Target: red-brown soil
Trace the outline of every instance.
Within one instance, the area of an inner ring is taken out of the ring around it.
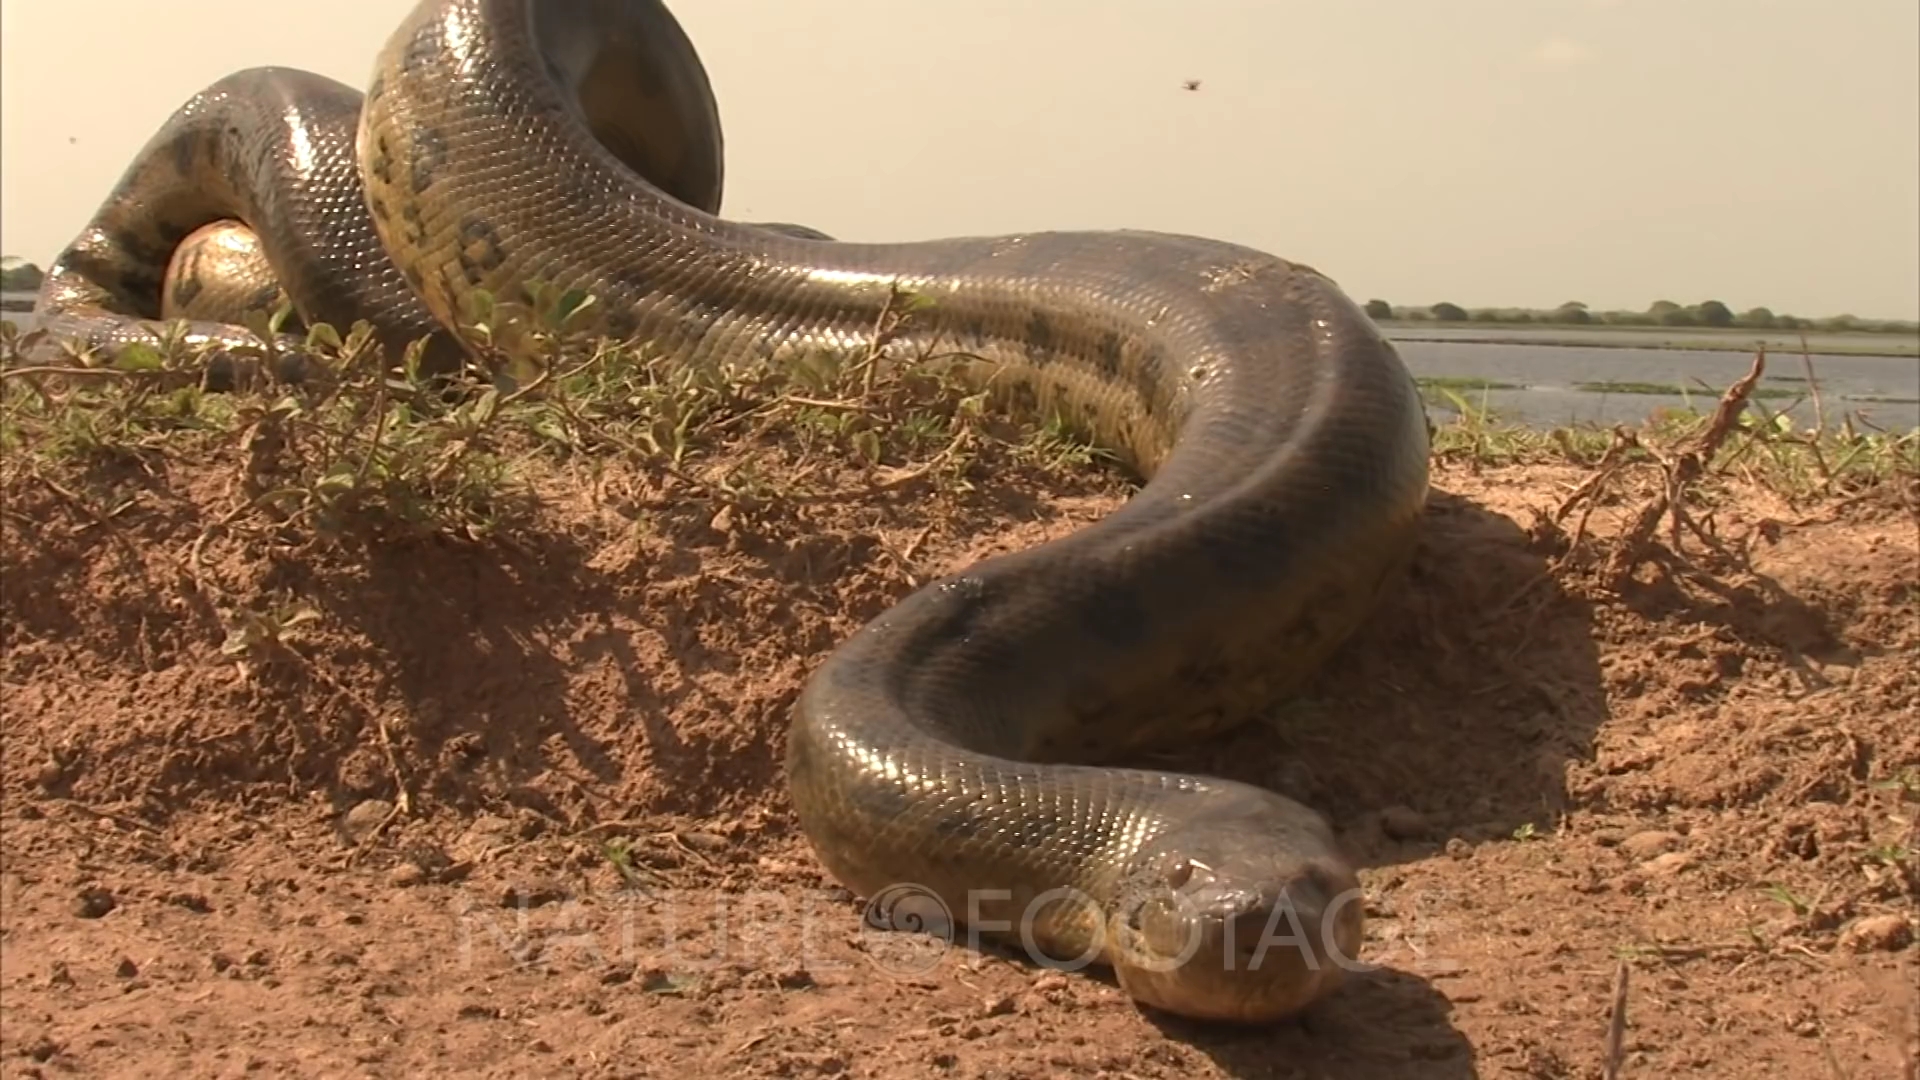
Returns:
[[[237,454],[140,458],[62,479],[32,468],[7,474],[0,562],[4,705],[0,1072],[6,1076],[1175,1077],[1601,1077],[1618,968],[1627,961],[1623,1077],[1877,1078],[1914,1075],[1920,782],[1920,560],[1914,515],[1891,498],[1788,506],[1759,487],[1719,492],[1719,533],[1748,554],[1689,574],[1653,562],[1619,586],[1540,519],[1585,475],[1573,467],[1439,468],[1424,548],[1412,578],[1299,705],[1168,763],[1270,784],[1326,810],[1366,868],[1372,971],[1302,1019],[1270,1030],[1224,1030],[1143,1014],[1100,975],[1064,975],[956,948],[923,974],[897,978],[871,961],[896,946],[860,931],[858,903],[822,876],[789,814],[779,768],[787,711],[806,673],[844,636],[929,575],[1084,525],[1121,497],[1106,477],[1051,483],[1011,466],[977,472],[971,493],[892,492],[746,513],[659,493],[621,468],[539,467],[534,520],[482,542],[437,538],[280,549],[271,530],[228,528]],[[307,609],[280,640],[250,647],[239,604],[270,617]],[[1640,495],[1625,489],[1585,525],[1604,544]]]

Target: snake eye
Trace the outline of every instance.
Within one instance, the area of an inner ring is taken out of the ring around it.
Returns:
[[[1168,887],[1177,889],[1183,886],[1191,879],[1194,869],[1192,862],[1183,858],[1171,865],[1166,872],[1165,879]]]

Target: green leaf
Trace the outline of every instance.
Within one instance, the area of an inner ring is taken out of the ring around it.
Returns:
[[[134,342],[126,345],[115,356],[111,366],[116,370],[125,371],[147,371],[158,370],[164,366],[164,355],[155,347],[142,343]]]
[[[563,294],[559,299],[555,308],[556,318],[556,325],[564,325],[578,313],[587,309],[594,303],[594,297],[582,289],[572,289]]]
[[[306,344],[310,347],[324,346],[337,350],[342,347],[343,341],[335,328],[325,323],[317,323],[309,328],[306,340]]]
[[[283,296],[282,301],[268,321],[268,329],[270,333],[277,335],[286,321],[293,313],[294,309],[291,301]]]
[[[473,324],[487,324],[493,317],[496,305],[494,295],[487,290],[476,288],[461,297],[461,307],[466,321]]]

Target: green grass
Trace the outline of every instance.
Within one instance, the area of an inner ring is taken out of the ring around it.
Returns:
[[[1416,383],[1424,389],[1433,390],[1479,391],[1486,390],[1518,390],[1525,389],[1524,385],[1484,378],[1452,376],[1424,376],[1416,378]]]
[[[530,304],[496,306],[484,297],[471,315],[492,340],[514,343],[495,349],[486,368],[435,380],[420,375],[414,354],[400,373],[386,370],[364,325],[344,337],[322,325],[307,336],[316,377],[297,385],[265,384],[217,394],[199,387],[205,359],[168,343],[133,350],[111,367],[8,369],[0,396],[0,453],[15,470],[39,470],[45,477],[141,463],[159,455],[202,457],[246,447],[243,514],[304,535],[441,533],[482,540],[538,502],[532,466],[621,457],[649,475],[728,503],[830,499],[847,493],[845,468],[810,481],[791,459],[833,460],[860,474],[855,488],[873,491],[921,481],[946,489],[966,489],[971,465],[985,448],[1008,461],[1044,471],[1087,467],[1108,457],[1055,416],[1002,421],[985,394],[964,391],[951,358],[924,358],[916,365],[889,364],[877,349],[853,356],[815,352],[771,362],[705,367],[676,364],[640,345],[608,341],[570,329],[587,300],[538,290]],[[0,328],[0,361],[11,363],[15,332]],[[909,298],[882,335],[891,336],[911,315]]]
[[[1610,394],[1659,395],[1686,397],[1697,396],[1703,392],[1697,388],[1690,389],[1681,385],[1626,381],[1575,382],[1574,389],[1584,392]],[[1754,399],[1791,399],[1805,397],[1805,392],[1779,388],[1755,387],[1748,396]]]
[[[667,485],[737,506],[833,499],[920,483],[964,491],[983,452],[1046,475],[1103,466],[1114,458],[1056,416],[1003,418],[996,400],[964,389],[948,357],[892,365],[878,349],[852,355],[814,353],[730,367],[689,368],[630,343],[609,342],[573,329],[588,298],[537,291],[527,305],[481,303],[470,316],[500,343],[485,368],[437,383],[414,370],[387,372],[363,326],[344,336],[318,326],[307,337],[317,376],[302,385],[271,384],[214,394],[197,385],[200,359],[170,344],[133,352],[113,366],[55,370],[11,367],[0,379],[0,475],[38,480],[80,496],[101,516],[119,512],[112,484],[94,481],[121,468],[152,472],[158,458],[238,457],[242,466],[228,523],[250,522],[284,536],[445,534],[479,542],[526,518],[542,499],[536,478],[564,465],[618,458]],[[1857,431],[1848,423],[1806,431],[1754,400],[1713,465],[1806,493],[1858,488],[1920,473],[1920,436]],[[1504,423],[1484,405],[1487,392],[1518,387],[1491,379],[1436,377],[1420,380],[1423,396],[1457,414],[1433,429],[1435,459],[1485,466],[1537,463],[1596,465],[1618,438],[1614,427],[1532,428]],[[1699,410],[1671,410],[1641,429],[1640,455],[1690,437],[1706,420]],[[1682,388],[1647,384],[1587,384],[1614,393],[1683,394]],[[909,297],[881,330],[888,341],[916,314]],[[0,355],[13,352],[14,333],[0,328]],[[1756,400],[1799,394],[1763,389]]]

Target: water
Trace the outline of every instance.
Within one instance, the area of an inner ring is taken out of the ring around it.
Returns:
[[[1538,426],[1574,423],[1638,423],[1656,409],[1710,409],[1723,390],[1750,370],[1752,354],[1736,352],[1540,345],[1523,342],[1488,344],[1396,340],[1397,349],[1417,378],[1483,380],[1512,387],[1488,390],[1456,386],[1453,390],[1476,407],[1484,403],[1503,419]],[[1788,413],[1803,425],[1813,425],[1822,411],[1831,425],[1847,414],[1857,423],[1900,432],[1920,428],[1920,358],[1816,354],[1805,360],[1796,352],[1769,352],[1763,377],[1749,408]],[[1684,394],[1582,389],[1579,384],[1646,384],[1683,389]]]
[[[1504,343],[1557,343],[1570,345],[1589,344],[1611,347],[1677,348],[1749,351],[1764,343],[1769,351],[1800,353],[1803,335],[1797,331],[1671,327],[1514,326],[1420,323],[1392,325],[1386,332],[1397,340],[1483,340]],[[1920,335],[1807,331],[1804,336],[1807,349],[1816,353],[1841,354],[1873,353],[1901,356],[1920,356]]]
[[[1649,331],[1528,328],[1421,327],[1390,327],[1387,332],[1416,377],[1506,383],[1507,388],[1485,390],[1456,386],[1454,391],[1476,406],[1485,405],[1505,420],[1543,427],[1572,423],[1639,423],[1657,409],[1710,408],[1721,392],[1750,369],[1751,353],[1648,347],[1609,347],[1541,344],[1541,339],[1647,342]],[[1770,352],[1758,399],[1750,407],[1788,413],[1805,426],[1815,423],[1820,410],[1830,424],[1849,414],[1857,423],[1897,431],[1920,429],[1920,356],[1812,355],[1812,371],[1821,401],[1817,411],[1797,344]],[[1690,394],[1582,390],[1579,384],[1632,383],[1685,388]],[[1858,342],[1860,335],[1809,335],[1811,347],[1838,340]],[[6,310],[4,318],[30,328],[31,314]],[[1413,340],[1438,336],[1500,339],[1496,342]],[[32,294],[8,293],[6,302],[31,302]],[[1445,405],[1435,405],[1436,422],[1451,412]],[[1681,340],[1684,332],[1663,332],[1667,341]],[[1912,339],[1893,337],[1895,347]]]

